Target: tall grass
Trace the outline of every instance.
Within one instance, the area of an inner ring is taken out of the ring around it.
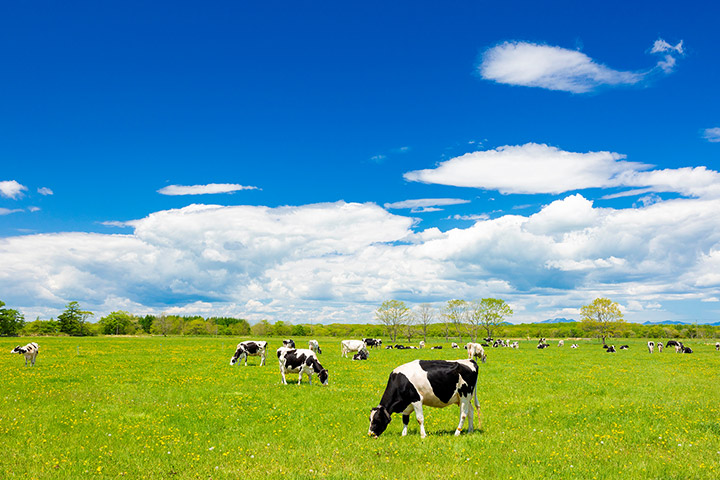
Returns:
[[[330,372],[330,385],[293,385],[294,375],[282,386],[274,352],[281,340],[271,338],[267,366],[259,367],[259,357],[250,357],[248,367],[228,365],[238,339],[216,338],[118,338],[76,338],[0,339],[0,347],[7,353],[16,344],[37,341],[41,348],[35,368],[25,367],[22,356],[0,354],[0,446],[0,471],[5,478],[330,478],[607,478],[622,475],[632,478],[717,478],[720,470],[720,354],[709,344],[690,342],[696,354],[648,353],[643,340],[631,341],[629,350],[607,355],[597,342],[582,343],[579,349],[553,347],[539,351],[533,342],[523,342],[520,349],[488,349],[488,363],[480,365],[479,395],[482,423],[481,430],[457,438],[452,435],[458,419],[458,408],[425,409],[427,439],[421,440],[414,420],[407,437],[400,437],[401,419],[397,416],[379,440],[367,437],[369,410],[378,403],[392,368],[415,358],[452,359],[464,357],[465,350],[373,350],[368,361],[356,362],[340,357],[339,339],[322,338],[320,361]],[[295,339],[299,346],[307,346],[307,339]]]

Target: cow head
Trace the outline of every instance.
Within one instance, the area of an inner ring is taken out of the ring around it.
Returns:
[[[318,373],[318,377],[322,385],[328,385],[329,373],[327,369],[323,369]]]
[[[230,361],[231,366],[240,361],[246,356],[247,356],[247,352],[245,348],[243,346],[239,346]]]
[[[376,438],[385,431],[391,420],[391,416],[387,409],[381,405],[371,410],[370,419],[370,424],[368,434]]]

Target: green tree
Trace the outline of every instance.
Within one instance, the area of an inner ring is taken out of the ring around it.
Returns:
[[[204,320],[200,319],[195,319],[185,324],[185,328],[184,333],[186,335],[208,335],[208,325]]]
[[[399,331],[402,326],[406,324],[411,314],[409,309],[404,302],[396,300],[385,300],[382,304],[375,312],[375,317],[377,321],[386,327],[392,343],[396,342]]]
[[[272,327],[267,320],[263,319],[251,327],[251,331],[253,335],[258,336],[265,336],[270,334],[272,330]]]
[[[15,335],[25,326],[24,316],[18,311],[14,309],[7,309],[4,302],[0,301],[0,335]]]
[[[145,333],[151,333],[151,329],[154,321],[155,320],[155,316],[151,315],[147,315],[144,317],[140,318],[138,322],[142,329]]]
[[[108,335],[112,335],[129,334],[134,333],[133,322],[134,318],[131,314],[125,311],[115,311],[100,319],[99,321],[102,333]]]
[[[607,298],[596,298],[592,303],[581,308],[581,321],[585,329],[589,332],[593,332],[603,340],[603,344],[606,344],[606,338],[614,335],[622,330],[624,325],[623,315],[618,304]]]
[[[78,336],[89,335],[90,331],[85,323],[88,317],[92,316],[93,312],[81,310],[78,302],[72,300],[66,307],[65,311],[58,316],[59,328],[60,332],[65,334]]]
[[[494,331],[500,328],[506,317],[510,316],[514,313],[512,309],[503,299],[489,298],[484,298],[479,301],[473,302],[471,312],[469,316],[469,323],[472,333],[473,341],[476,341],[478,328],[484,328],[488,337],[492,337]]]

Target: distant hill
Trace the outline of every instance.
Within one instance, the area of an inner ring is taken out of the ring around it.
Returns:
[[[560,318],[549,319],[539,322],[540,323],[546,324],[551,323],[574,323],[577,321],[576,320],[565,318],[560,317]]]
[[[644,325],[691,325],[690,323],[679,321],[673,321],[668,320],[664,321],[658,322],[653,322],[647,321],[642,324]],[[718,325],[716,324],[710,324],[713,325]]]

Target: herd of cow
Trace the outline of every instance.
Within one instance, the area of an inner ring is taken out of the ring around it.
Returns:
[[[416,360],[399,366],[392,371],[378,406],[371,410],[368,434],[376,438],[386,430],[393,413],[402,414],[403,426],[402,435],[406,436],[410,415],[413,411],[419,424],[421,438],[425,437],[423,406],[444,407],[451,405],[460,405],[460,420],[455,432],[457,437],[468,420],[468,432],[473,432],[473,416],[472,401],[476,413],[479,406],[476,389],[479,368],[474,358],[480,358],[484,364],[487,358],[483,348],[489,346],[518,348],[518,342],[513,343],[486,338],[484,343],[469,343],[465,345],[469,359],[457,360]],[[276,350],[283,384],[287,384],[286,373],[298,373],[298,386],[302,381],[303,375],[307,375],[309,384],[314,373],[323,385],[328,385],[329,374],[319,361],[316,355],[322,353],[317,340],[310,340],[307,349],[297,348],[293,340],[283,340],[283,346]],[[268,341],[245,341],[240,343],[230,361],[230,366],[243,361],[246,366],[249,356],[260,356],[260,367],[265,365]],[[341,345],[341,355],[345,357],[354,352],[353,360],[368,360],[368,348],[382,347],[381,339],[366,338],[362,340],[342,340]],[[23,347],[18,345],[10,353],[24,354],[26,367],[29,361],[33,367],[39,351],[38,343],[32,342]],[[674,346],[677,353],[693,353],[692,349],[675,340],[670,340],[664,346],[669,347]],[[657,345],[659,352],[663,352],[663,343],[650,341],[646,344],[651,354]],[[407,347],[402,345],[386,346],[387,349],[407,349],[424,348],[426,343],[420,342],[420,347]],[[545,338],[541,338],[536,348],[543,349],[549,346]],[[616,351],[614,345],[604,345],[605,350],[610,354]],[[558,347],[564,346],[564,340],[559,340]],[[450,348],[460,348],[456,343],[452,343]],[[714,346],[720,352],[720,341]],[[628,349],[629,345],[622,345],[620,349]],[[577,343],[570,348],[578,348]]]

